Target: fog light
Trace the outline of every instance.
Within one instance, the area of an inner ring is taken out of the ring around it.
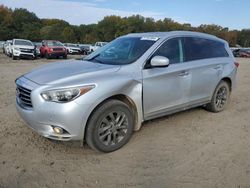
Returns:
[[[54,127],[53,129],[56,134],[63,134],[63,129],[59,127]]]

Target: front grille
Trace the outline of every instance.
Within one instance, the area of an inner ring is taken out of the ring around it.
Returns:
[[[16,96],[20,105],[24,107],[28,107],[31,108],[33,107],[31,99],[31,90],[28,89],[21,86],[17,85],[16,92]]]
[[[61,48],[53,48],[53,51],[63,51],[63,49]]]
[[[20,51],[26,53],[33,53],[35,51],[32,49],[28,49],[20,48]]]

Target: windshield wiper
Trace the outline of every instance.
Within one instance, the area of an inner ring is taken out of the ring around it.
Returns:
[[[84,59],[84,58],[82,59],[88,61],[93,62],[93,61],[98,63],[103,64],[103,62],[101,60],[95,59],[101,55],[99,54],[98,54],[93,57],[89,59]]]
[[[87,60],[88,61],[93,60],[101,55],[99,54],[96,55],[89,59],[84,59],[83,57],[83,60]]]

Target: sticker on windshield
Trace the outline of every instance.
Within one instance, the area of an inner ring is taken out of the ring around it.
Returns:
[[[141,40],[145,40],[156,41],[160,38],[156,37],[142,37]]]

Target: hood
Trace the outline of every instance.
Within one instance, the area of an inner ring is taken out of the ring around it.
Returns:
[[[60,82],[68,81],[70,79],[74,79],[75,77],[79,78],[79,76],[89,76],[94,74],[95,73],[103,74],[109,72],[114,72],[118,70],[119,70],[120,66],[112,65],[108,65],[79,60],[70,60],[72,61],[67,61],[48,64],[42,66],[24,75],[24,77],[38,84],[44,85],[45,84],[54,84]]]

